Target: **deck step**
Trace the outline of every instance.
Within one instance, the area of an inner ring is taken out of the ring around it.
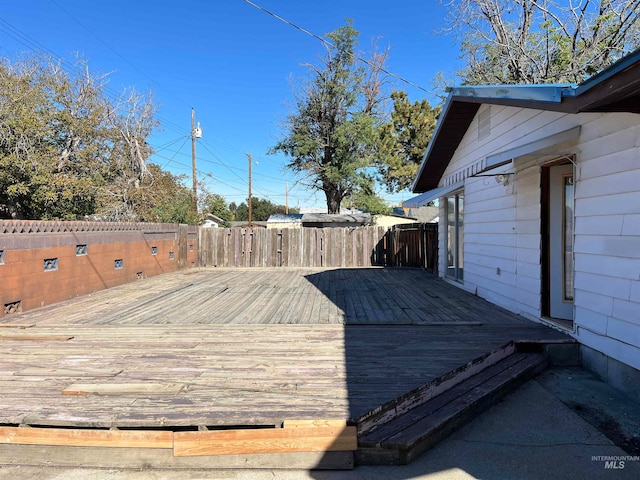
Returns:
[[[356,460],[358,464],[389,464],[394,465],[407,464],[493,404],[499,399],[512,391],[547,367],[548,357],[545,353],[516,351],[424,402],[386,422],[372,427],[368,425],[368,430],[359,432]]]

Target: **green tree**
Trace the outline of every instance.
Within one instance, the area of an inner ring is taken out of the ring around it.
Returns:
[[[381,122],[382,112],[381,70],[386,59],[386,54],[373,54],[371,60],[364,66],[357,61],[356,49],[358,32],[352,27],[352,22],[348,20],[346,25],[326,35],[326,55],[322,60],[321,66],[309,66],[310,78],[304,82],[296,96],[296,110],[287,117],[285,127],[286,135],[269,152],[283,153],[292,159],[286,167],[304,176],[310,187],[324,192],[329,213],[339,213],[342,200],[358,190],[366,182],[367,170],[373,164],[378,142],[377,128]]]
[[[391,94],[394,104],[391,114],[391,121],[383,125],[380,129],[380,150],[378,160],[380,179],[389,192],[398,192],[409,187],[414,179],[434,130],[440,110],[440,107],[432,107],[426,99],[411,103],[405,91],[395,91]]]
[[[146,164],[147,174],[139,187],[132,191],[132,195],[129,200],[133,209],[132,213],[135,219],[148,222],[177,223],[196,225],[200,223],[201,218],[193,209],[193,203],[192,190],[184,184],[188,181],[187,175],[175,175],[162,169],[159,165],[152,163]]]
[[[0,59],[0,205],[19,218],[42,219],[77,219],[96,214],[104,218],[123,220],[136,220],[140,218],[137,211],[145,207],[136,204],[136,198],[145,196],[140,190],[152,183],[147,164],[151,149],[146,141],[156,124],[155,109],[150,97],[131,91],[114,101],[105,94],[107,77],[92,75],[85,60],[78,59],[70,73],[61,68],[61,64],[48,58],[30,57],[13,63],[7,59]]]
[[[145,167],[147,173],[138,187],[131,189],[128,199],[129,206],[125,207],[129,213],[128,220],[151,222],[196,224],[200,223],[200,217],[193,211],[191,191],[185,184],[188,179],[186,175],[175,175],[162,169],[159,165],[149,162]],[[117,200],[115,206],[116,210],[115,215],[112,211],[106,210],[96,215],[111,219],[121,219],[123,213],[121,200]]]
[[[585,0],[578,2],[566,2],[530,0],[454,0],[447,4],[450,8],[452,29],[461,36],[463,57],[467,67],[460,73],[466,84],[502,84],[577,83],[605,68],[627,53],[640,47],[640,0]]]
[[[96,207],[96,185],[100,184],[106,171],[105,164],[109,154],[108,127],[104,125],[108,110],[101,93],[102,85],[101,80],[88,74],[71,77],[53,62],[30,58],[14,65],[6,59],[0,60],[0,203],[8,206],[9,210],[20,218],[49,219],[75,219],[91,213]],[[79,68],[87,65],[80,63]]]
[[[353,193],[346,201],[350,208],[354,208],[373,215],[386,215],[391,214],[393,210],[383,198],[375,192],[373,180],[369,185]]]
[[[225,221],[225,224],[228,225],[228,222],[233,218],[229,207],[225,199],[222,195],[210,193],[205,191],[202,197],[203,197],[201,201],[203,214],[210,213]]]
[[[286,206],[282,205],[277,205],[266,199],[261,199],[257,197],[252,197],[252,221],[266,221],[273,214],[284,214],[286,211]],[[235,208],[235,221],[248,221],[248,200]],[[300,211],[294,208],[290,208],[288,213],[297,213]]]
[[[151,209],[151,217],[153,222],[174,223],[197,225],[200,223],[200,217],[194,212],[193,205],[193,198],[192,193],[188,188],[183,191],[180,191],[176,197],[170,198],[163,198],[158,205]]]
[[[229,204],[230,220],[232,221],[236,221],[237,219],[237,215],[238,205],[234,202],[230,202]]]

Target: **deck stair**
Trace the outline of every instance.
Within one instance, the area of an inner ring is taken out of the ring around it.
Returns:
[[[379,464],[396,465],[407,464],[506,395],[547,367],[548,356],[539,345],[510,343],[488,354],[365,415],[358,420],[358,449],[355,460],[359,464]]]

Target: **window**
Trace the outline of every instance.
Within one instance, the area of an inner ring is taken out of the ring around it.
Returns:
[[[447,277],[462,282],[464,277],[463,247],[464,241],[464,195],[461,193],[446,198],[447,237]]]
[[[574,273],[573,256],[574,228],[573,223],[574,183],[573,174],[563,176],[563,200],[564,208],[562,221],[563,237],[563,297],[564,301],[572,302],[574,299]]]

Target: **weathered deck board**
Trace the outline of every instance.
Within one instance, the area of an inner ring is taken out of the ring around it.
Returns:
[[[555,340],[567,337],[503,310],[418,270],[350,269],[207,269],[193,270],[156,277],[29,312],[3,317],[7,326],[2,329],[0,375],[0,423],[84,427],[136,427],[278,425],[288,419],[352,419],[512,340]],[[121,385],[170,384],[185,385],[178,392],[161,394],[120,387]],[[116,395],[62,395],[74,383],[95,385]],[[26,333],[40,341],[19,340]]]
[[[71,323],[105,325],[165,324],[310,323],[419,323],[442,322],[522,323],[526,321],[459,289],[454,288],[420,270],[371,268],[367,269],[200,269],[143,280],[139,282],[81,297],[59,305],[46,307],[20,316],[8,316],[3,319],[13,325]]]

